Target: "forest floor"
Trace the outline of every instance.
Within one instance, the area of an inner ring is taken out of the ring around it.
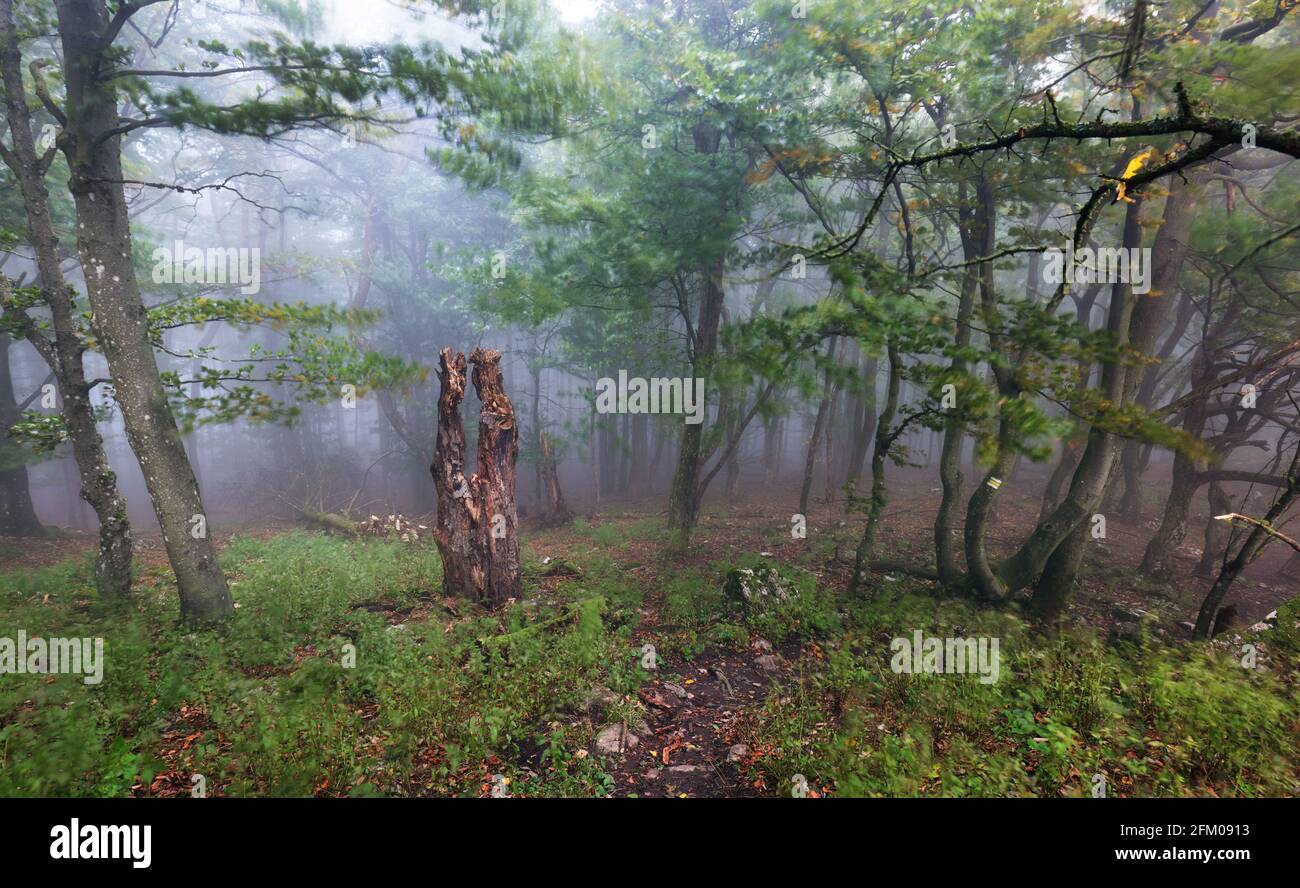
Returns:
[[[223,633],[185,633],[175,627],[175,588],[156,537],[139,535],[137,599],[126,613],[95,603],[87,572],[94,542],[79,536],[0,543],[0,617],[32,634],[106,636],[106,681],[91,688],[61,676],[5,676],[0,702],[0,794],[192,795],[197,774],[210,795],[567,795],[725,797],[804,794],[831,795],[1082,795],[1103,774],[1113,795],[1274,795],[1297,790],[1297,633],[1289,606],[1276,631],[1224,635],[1212,646],[1184,641],[1209,580],[1191,576],[1196,556],[1190,546],[1172,582],[1151,584],[1134,571],[1150,529],[1113,522],[1090,551],[1065,632],[1053,639],[1039,635],[1010,608],[990,609],[938,595],[932,584],[900,572],[874,574],[868,595],[850,599],[845,590],[861,518],[824,502],[809,513],[806,539],[791,538],[788,497],[709,506],[684,557],[668,556],[657,502],[609,504],[563,528],[524,535],[525,597],[497,614],[442,595],[437,555],[431,541],[345,540],[274,523],[218,537],[240,612]],[[931,636],[999,638],[1004,666],[1000,681],[983,685],[975,675],[908,676],[890,670],[890,640],[919,630]],[[936,491],[921,481],[899,485],[882,523],[880,556],[920,566],[929,562]],[[1244,626],[1300,593],[1296,579],[1274,576],[1286,557],[1275,549],[1233,588]],[[759,612],[729,597],[721,587],[732,569],[764,566],[776,568],[800,593],[786,605]],[[991,531],[993,547],[1009,550],[1037,518],[1038,500],[1006,497]],[[1260,647],[1262,668],[1245,670],[1237,662],[1244,644]]]

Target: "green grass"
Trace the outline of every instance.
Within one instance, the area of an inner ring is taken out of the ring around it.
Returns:
[[[766,752],[754,770],[769,786],[788,793],[794,774],[844,796],[1050,796],[1090,794],[1094,774],[1104,774],[1109,795],[1295,795],[1300,744],[1297,736],[1296,647],[1280,638],[1271,645],[1272,671],[1243,669],[1235,653],[1216,647],[1144,639],[1142,645],[1107,645],[1085,631],[1049,639],[1035,633],[1012,613],[977,609],[962,601],[937,601],[928,595],[902,591],[898,596],[848,603],[846,631],[821,638],[823,656],[773,692],[755,726],[753,744]],[[999,682],[982,685],[974,675],[906,675],[891,671],[889,639],[910,636],[915,628],[932,637],[999,637],[1001,664]]]
[[[194,633],[176,628],[175,592],[139,593],[126,610],[109,610],[95,603],[88,565],[80,561],[38,571],[12,571],[0,576],[4,624],[32,635],[104,637],[106,667],[103,683],[88,687],[76,676],[6,675],[0,682],[0,795],[124,795],[172,765],[159,751],[193,733],[180,777],[203,774],[210,789],[232,795],[303,795],[315,793],[476,795],[491,772],[509,776],[513,794],[588,795],[604,792],[609,779],[591,762],[569,754],[591,741],[585,721],[574,718],[596,684],[625,689],[634,686],[635,653],[626,635],[639,595],[611,574],[588,573],[588,588],[571,588],[539,605],[518,604],[492,617],[464,604],[456,617],[430,599],[441,592],[436,549],[373,541],[346,542],[318,535],[290,534],[267,542],[240,538],[224,554],[239,615],[225,630]],[[416,608],[399,626],[383,615]],[[343,666],[348,651],[355,651],[355,668]]]
[[[173,792],[187,792],[191,773],[203,774],[210,793],[237,795],[383,794],[480,795],[495,773],[507,777],[512,795],[594,796],[613,788],[597,756],[580,755],[604,723],[641,717],[634,692],[647,678],[631,635],[652,590],[661,604],[655,640],[661,656],[698,658],[711,646],[742,652],[758,637],[803,650],[743,725],[742,736],[758,756],[742,778],[784,795],[796,773],[839,796],[1048,796],[1088,794],[1094,774],[1105,774],[1109,795],[1294,795],[1296,791],[1300,603],[1288,605],[1266,644],[1267,670],[1243,669],[1236,650],[1152,638],[1116,646],[1081,630],[1048,640],[1010,611],[935,597],[926,584],[904,578],[880,584],[875,596],[848,600],[806,569],[752,556],[686,569],[653,553],[632,573],[614,549],[659,528],[658,523],[574,524],[580,542],[564,555],[578,575],[552,577],[527,553],[522,600],[497,614],[441,598],[439,560],[434,547],[291,533],[267,541],[240,537],[222,555],[239,611],[219,632],[178,629],[176,593],[163,572],[142,576],[131,602],[111,608],[95,600],[89,556],[44,569],[0,571],[0,635],[104,637],[106,663],[103,683],[88,687],[76,676],[0,675],[0,796],[133,794],[160,775]],[[892,672],[890,639],[921,629],[926,636],[999,638],[1000,681],[982,685],[974,675],[911,676]],[[800,593],[788,602],[753,610],[722,592],[729,569],[774,566]],[[615,701],[592,711],[593,688],[609,688]]]

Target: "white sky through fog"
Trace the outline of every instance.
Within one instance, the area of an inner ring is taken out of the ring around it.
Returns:
[[[424,37],[447,36],[445,25],[440,27],[437,17],[426,12],[433,7],[427,4],[412,3],[410,9],[404,8],[401,0],[324,0],[327,41],[359,43],[398,41],[415,42]],[[565,23],[578,24],[595,16],[599,0],[549,0]],[[422,8],[426,11],[422,16],[419,12]]]
[[[598,4],[598,0],[551,0],[551,4],[555,7],[564,21],[568,23],[577,23],[590,18],[595,14]]]

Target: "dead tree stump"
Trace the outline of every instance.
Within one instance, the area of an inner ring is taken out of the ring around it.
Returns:
[[[434,536],[443,561],[445,594],[466,597],[493,607],[520,594],[520,570],[515,493],[518,432],[513,406],[504,391],[498,350],[475,349],[468,360],[474,365],[472,380],[481,402],[476,474],[466,476],[467,447],[460,407],[466,391],[466,360],[463,354],[446,347],[440,351],[439,372],[438,430],[432,472],[437,500],[437,519]]]

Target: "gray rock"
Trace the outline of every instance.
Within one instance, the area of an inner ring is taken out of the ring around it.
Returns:
[[[688,693],[683,686],[675,683],[664,683],[663,687],[671,694],[679,699],[687,699]]]
[[[606,726],[597,736],[595,742],[596,750],[603,754],[619,754],[634,748],[639,742],[639,738],[624,726],[620,724]]]
[[[741,761],[749,755],[749,748],[744,744],[735,744],[729,748],[726,759],[727,763],[737,763]]]

